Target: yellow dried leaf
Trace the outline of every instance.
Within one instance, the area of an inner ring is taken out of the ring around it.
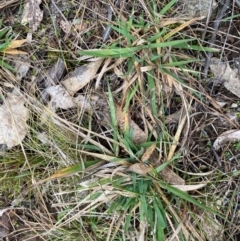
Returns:
[[[128,131],[129,129],[129,121],[130,123],[129,113],[127,112],[124,113],[119,105],[118,107],[117,105],[116,111],[117,109],[116,113],[117,111],[117,121],[119,126],[122,132],[123,131]]]
[[[132,141],[136,144],[141,144],[147,141],[147,134],[132,120],[130,118],[128,113],[124,113],[119,105],[116,107],[117,111],[117,121],[120,128],[123,132],[127,131],[127,132],[131,129],[133,130],[132,139]]]
[[[152,171],[152,167],[147,165],[143,163],[136,163],[132,165],[126,170],[133,172],[137,173],[137,174],[145,176],[146,175],[150,172]]]
[[[4,51],[5,54],[16,55],[25,54],[29,54],[27,52],[15,49],[8,49]]]
[[[148,160],[149,160],[149,158],[152,154],[156,148],[156,144],[155,143],[153,144],[149,147],[147,149],[143,155],[141,159],[142,162],[144,162]]]
[[[169,38],[173,35],[177,33],[186,27],[199,20],[201,20],[205,17],[199,17],[191,19],[190,20],[182,24],[176,28],[171,31],[163,37],[163,40],[167,40]]]
[[[22,40],[12,40],[11,42],[8,46],[6,50],[13,49],[20,47],[26,42],[28,41],[25,39]]]

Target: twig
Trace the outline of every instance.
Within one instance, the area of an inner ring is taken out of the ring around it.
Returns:
[[[214,22],[213,29],[214,27],[214,32],[212,34],[211,38],[209,42],[209,47],[213,47],[213,46],[215,43],[216,39],[217,31],[219,28],[220,23],[223,17],[227,10],[230,3],[230,0],[225,0],[225,2],[217,18]],[[206,78],[208,71],[209,67],[211,58],[213,55],[213,53],[209,52],[206,57],[205,62],[204,71],[203,69],[203,74]]]
[[[212,151],[215,158],[216,158],[217,162],[220,167],[222,166],[221,160],[217,153],[212,144],[212,142],[207,133],[202,127],[201,130],[208,140],[208,141],[210,145],[211,151]]]
[[[108,38],[110,34],[112,29],[111,28],[110,26],[107,26],[103,34],[103,43],[104,41],[105,43]],[[111,22],[113,17],[113,12],[112,5],[111,7],[109,3],[108,8],[108,21]],[[118,5],[120,1],[121,0],[116,0],[114,3],[115,6],[119,6]]]
[[[52,3],[55,8],[59,13],[61,15],[65,22],[69,22],[68,21],[60,9],[59,9],[54,0],[51,0]]]
[[[239,0],[235,0],[236,5],[240,8],[240,1]]]

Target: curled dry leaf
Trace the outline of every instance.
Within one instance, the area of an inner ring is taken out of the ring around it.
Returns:
[[[220,149],[223,145],[229,143],[229,142],[233,142],[240,141],[240,130],[229,130],[224,132],[214,141],[213,146],[216,150]]]
[[[12,227],[10,218],[9,217],[10,208],[5,208],[0,210],[0,235],[1,241],[4,237],[5,238],[10,234],[11,230]]]
[[[197,190],[202,188],[206,186],[206,184],[198,184],[194,185],[171,185],[174,187],[180,189],[180,190],[185,192]]]
[[[240,79],[236,71],[231,68],[228,62],[221,62],[221,60],[216,58],[212,58],[211,61],[210,68],[216,79],[220,79],[223,83],[224,87],[234,94],[240,98]]]
[[[58,58],[57,62],[49,69],[47,70],[46,74],[42,75],[37,80],[39,87],[47,88],[53,86],[54,86],[60,83],[60,81],[66,72],[66,68],[65,63],[61,58]],[[43,84],[42,82],[43,80]]]
[[[64,61],[60,58],[58,58],[57,62],[49,69],[47,71],[42,74],[42,73],[38,76],[36,80],[38,88],[41,94],[41,99],[45,101],[48,101],[49,97],[47,92],[46,89],[52,86],[58,85],[60,81],[64,75],[66,71],[66,69]],[[60,106],[59,108],[61,108]]]
[[[24,96],[16,89],[15,88],[13,92],[8,94],[7,98],[5,99],[4,104],[0,106],[0,144],[5,145],[6,145],[8,149],[12,148],[14,146],[19,145],[26,135],[28,130],[26,121],[27,121],[29,117],[28,114],[28,109],[24,106],[25,102]]]
[[[90,63],[77,68],[72,72],[67,75],[63,81],[61,81],[61,83],[71,95],[75,94],[77,91],[81,89],[91,81],[95,76],[103,60],[104,59],[98,59],[97,61],[91,62]]]
[[[8,45],[6,50],[13,49],[20,47],[25,43],[28,41],[25,39],[21,39],[23,40],[12,40],[9,45]]]
[[[29,59],[25,58],[21,59],[23,60],[17,60],[15,61],[16,77],[19,82],[23,77],[25,77],[30,67],[30,63]]]
[[[120,106],[118,106],[116,107],[117,117],[117,121],[119,126],[122,131],[127,131],[131,129],[132,127],[133,131],[132,136],[132,141],[136,144],[140,144],[146,142],[147,138],[147,134],[129,117],[129,113],[126,112],[126,113],[123,112]]]
[[[133,172],[137,173],[137,174],[145,176],[146,175],[150,172],[152,171],[152,167],[147,165],[143,163],[136,163],[132,165],[126,170]]]
[[[12,40],[5,50],[4,51],[5,54],[15,55],[28,54],[28,53],[24,51],[18,50],[16,48],[20,47],[26,42],[28,41],[25,39],[21,39],[23,40]]]
[[[50,107],[52,109],[60,108],[62,109],[66,109],[78,107],[82,108],[85,112],[86,111],[91,109],[91,104],[87,97],[82,95],[78,95],[77,97],[73,97],[60,85],[55,85],[57,86],[52,86],[46,89],[46,93],[47,93],[51,96]]]
[[[60,27],[63,31],[64,33],[69,34],[71,31],[71,23],[69,21],[61,20],[60,23]]]

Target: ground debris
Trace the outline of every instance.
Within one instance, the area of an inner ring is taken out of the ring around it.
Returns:
[[[204,16],[205,17],[213,11],[217,6],[217,4],[215,0],[214,1],[204,0],[181,0],[179,1],[183,6],[183,12],[181,13],[181,17],[182,15],[190,17],[200,17]]]
[[[211,61],[210,68],[215,78],[221,81],[226,89],[227,89],[235,95],[240,98],[240,78],[238,75],[237,70],[235,70],[231,68],[228,62],[223,62],[219,59],[215,58],[212,58]]]
[[[28,120],[29,116],[28,110],[24,105],[25,103],[25,99],[21,92],[17,89],[13,89],[15,90],[11,93],[9,93],[2,106],[0,106],[0,144],[5,145],[6,145],[8,149],[12,148],[12,147],[20,144],[25,137],[27,133],[28,129],[26,121]]]

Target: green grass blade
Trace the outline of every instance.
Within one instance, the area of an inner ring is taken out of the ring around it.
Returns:
[[[150,48],[155,49],[153,48],[164,47],[180,46],[187,42],[193,41],[195,39],[184,39],[182,40],[176,40],[165,42],[156,43],[145,45],[144,44],[144,49]]]
[[[221,22],[223,22],[228,21],[233,19],[238,18],[240,17],[240,14],[238,14],[228,17],[222,19]]]
[[[128,92],[126,99],[124,109],[123,107],[123,112],[126,112],[128,109],[130,105],[130,103],[132,99],[135,95],[138,89],[139,85],[138,82],[135,87],[134,86],[133,90],[129,91]]]
[[[2,60],[4,59],[0,59],[0,66],[5,68],[13,72],[16,72],[16,70],[11,66],[4,61]]]
[[[147,217],[148,211],[146,197],[143,195],[141,195],[140,198],[140,220],[144,222],[146,219],[146,215]]]
[[[107,58],[108,57],[117,58],[122,57],[124,58],[133,57],[136,52],[140,50],[141,50],[142,47],[140,46],[136,46],[138,47],[121,48],[107,49],[94,49],[88,50],[78,51],[78,54],[83,55],[90,56]]]
[[[158,115],[157,105],[156,100],[156,95],[155,82],[153,76],[153,71],[149,71],[147,77],[149,89],[151,97],[150,98],[152,111],[154,116],[157,117]]]
[[[201,60],[199,59],[191,59],[189,60],[179,61],[168,63],[162,65],[164,69],[164,67],[172,67],[183,66],[187,64],[195,62],[199,62]]]
[[[0,31],[0,39],[2,39],[5,34],[11,29],[7,27],[6,27],[1,30]]]
[[[167,30],[164,28],[162,31],[147,39],[147,42],[151,42],[150,43],[158,39],[164,35],[165,33],[166,35]]]
[[[175,155],[174,156],[171,160],[165,162],[156,168],[155,169],[157,173],[161,172],[164,168],[168,166],[169,164],[177,159],[180,159],[178,158],[182,155],[181,154],[180,152]]]
[[[167,4],[165,6],[160,12],[160,13],[158,14],[163,15],[170,9],[171,9],[171,7],[179,0],[173,0],[171,1]]]
[[[181,44],[173,46],[176,48],[183,49],[195,50],[198,51],[215,52],[219,52],[221,50],[219,49],[207,47],[203,47],[198,45],[189,45],[185,43],[183,43]]]
[[[0,51],[2,51],[2,52],[7,48],[10,43],[10,41],[6,41],[5,43],[1,44],[0,45]]]
[[[187,194],[187,193],[180,190],[168,184],[161,181],[160,182],[160,186],[165,189],[177,196],[195,205],[204,210],[206,210],[224,219],[225,219],[222,215],[215,210],[203,204],[194,198]]]
[[[153,205],[154,203],[154,210],[157,217],[158,222],[156,223],[158,223],[158,227],[160,227],[165,228],[167,224],[166,225],[166,220],[163,215],[164,213],[164,209],[163,212],[161,212],[155,200],[154,199]]]
[[[110,85],[108,82],[108,93],[109,103],[111,119],[112,123],[111,123],[113,130],[113,138],[115,141],[113,144],[114,153],[116,156],[117,152],[117,147],[118,149],[117,143],[116,143],[118,139],[117,122],[116,110],[115,109],[114,99],[111,91]]]
[[[122,34],[127,39],[128,43],[129,44],[134,41],[137,39],[129,33],[131,32],[129,31],[127,31],[127,26],[122,27],[124,28],[119,28],[112,25],[110,25],[111,28],[120,34]]]
[[[86,144],[80,144],[77,146],[84,148],[86,150],[90,150],[95,151],[102,152],[102,149],[94,145]]]

